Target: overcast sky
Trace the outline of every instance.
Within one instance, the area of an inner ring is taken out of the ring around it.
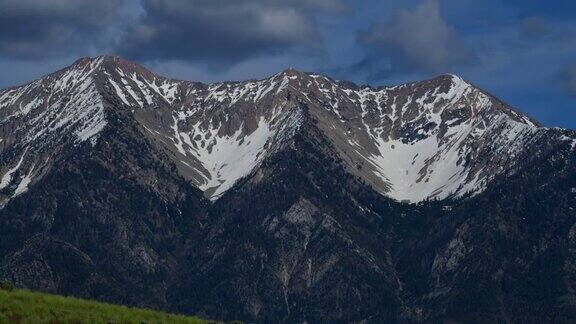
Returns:
[[[234,80],[265,77],[288,67],[324,73],[335,78],[376,85],[395,84],[427,78],[443,73],[456,73],[548,126],[576,128],[576,0],[363,0],[97,0],[0,0],[0,87],[21,84],[70,64],[78,57],[113,53],[138,62],[157,73],[176,78],[200,81]]]

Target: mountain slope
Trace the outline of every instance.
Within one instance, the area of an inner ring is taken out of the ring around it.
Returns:
[[[0,275],[19,286],[125,304],[159,308],[212,318],[257,322],[334,321],[354,322],[471,321],[534,321],[569,320],[576,312],[574,305],[573,225],[576,133],[568,130],[545,128],[457,76],[449,75],[394,87],[360,86],[290,69],[261,80],[207,84],[166,79],[120,57],[103,57],[80,59],[71,66],[29,84],[0,91]]]
[[[105,301],[119,301],[133,305],[167,307],[167,284],[178,272],[177,258],[181,248],[199,226],[206,203],[200,191],[192,187],[175,173],[175,167],[163,152],[157,151],[145,139],[132,119],[126,119],[121,110],[114,115],[109,115],[107,128],[100,134],[97,142],[86,141],[71,147],[63,147],[59,155],[50,161],[53,165],[48,173],[30,186],[29,191],[12,199],[3,209],[1,219],[0,257],[4,260],[0,272],[17,285],[46,291],[95,298]]]
[[[387,311],[379,316],[381,320],[394,320],[402,308],[402,301],[397,294],[398,284],[384,241],[387,220],[380,214],[367,208],[369,202],[381,198],[347,173],[327,139],[319,130],[309,123],[304,123],[291,145],[264,162],[258,171],[225,194],[209,211],[208,235],[195,247],[191,248],[189,259],[196,261],[183,277],[179,301],[180,309],[198,309],[201,314],[220,313],[228,320],[237,316],[254,321],[276,322],[280,321],[299,322],[359,321],[370,318],[386,305]],[[394,203],[388,203],[381,211],[397,213]],[[189,291],[210,292],[196,298],[189,298]]]
[[[574,302],[574,251],[573,247],[576,201],[576,167],[573,148],[570,142],[549,142],[548,136],[543,136],[533,147],[521,153],[522,163],[514,175],[495,179],[493,184],[474,198],[455,202],[444,202],[442,212],[424,217],[420,214],[403,218],[388,238],[399,270],[399,275],[405,286],[405,292],[425,317],[435,321],[446,320],[466,322],[573,322],[576,318],[576,306]],[[554,130],[549,130],[549,135],[557,136]]]

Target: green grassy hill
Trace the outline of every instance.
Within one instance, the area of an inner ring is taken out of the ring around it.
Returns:
[[[209,323],[198,318],[164,313],[150,310],[133,308],[108,304],[73,298],[21,290],[8,291],[0,289],[0,323],[139,323]]]

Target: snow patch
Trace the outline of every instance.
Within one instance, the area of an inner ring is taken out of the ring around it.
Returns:
[[[576,147],[576,138],[569,137],[565,135],[562,135],[559,140],[566,141],[570,142],[571,148],[571,150],[574,150]]]
[[[264,157],[263,151],[265,146],[272,134],[269,124],[262,117],[259,121],[256,129],[250,134],[242,135],[242,127],[235,132],[232,136],[225,136],[221,137],[217,135],[218,130],[214,129],[210,129],[210,140],[204,145],[199,145],[195,149],[189,139],[195,135],[184,137],[190,147],[190,153],[196,157],[202,164],[205,169],[209,172],[210,176],[199,188],[204,191],[211,189],[216,188],[210,198],[214,200],[227,190],[239,179],[249,174]],[[197,125],[194,132],[201,133]]]
[[[91,117],[86,119],[83,125],[75,133],[75,134],[80,142],[82,142],[91,139],[102,131],[107,124],[107,120],[106,120],[103,106],[101,104],[94,107],[95,111]],[[92,142],[93,146],[96,142]]]
[[[27,148],[26,148],[19,161],[15,166],[7,171],[2,178],[0,182],[0,190],[3,189],[8,186],[11,182],[13,173],[17,171],[20,167],[25,157],[27,152]]]
[[[33,165],[28,173],[21,181],[15,191],[12,197],[15,197],[27,191],[28,189],[28,185],[31,183],[32,179],[32,174],[34,170],[34,165]]]

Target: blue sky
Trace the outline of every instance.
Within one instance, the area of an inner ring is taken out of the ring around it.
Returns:
[[[48,5],[43,0],[0,0],[0,88],[23,83],[68,65],[78,57],[105,54],[116,54],[141,63],[155,72],[176,78],[203,81],[214,81],[265,77],[288,67],[325,73],[335,78],[376,85],[394,84],[427,78],[443,73],[456,73],[548,126],[576,128],[576,1],[558,0],[543,1],[531,0],[406,0],[402,1],[292,0],[54,0]]]

